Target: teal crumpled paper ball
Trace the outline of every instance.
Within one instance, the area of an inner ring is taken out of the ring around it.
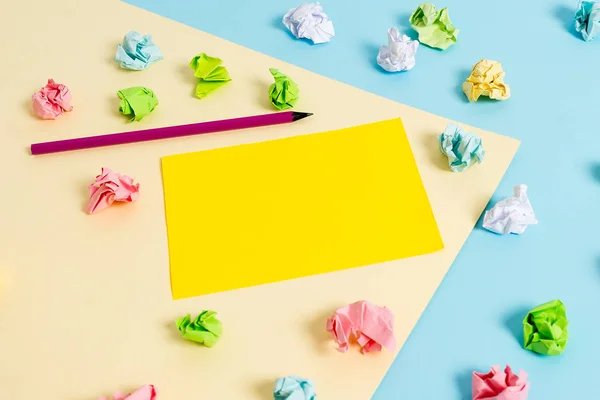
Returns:
[[[134,30],[127,33],[124,38],[122,44],[118,44],[114,60],[119,63],[121,68],[132,70],[142,70],[147,68],[151,65],[163,59],[163,55],[157,45],[153,43],[151,35],[143,35]]]
[[[590,1],[581,1],[575,15],[575,30],[581,34],[584,41],[590,41],[594,39],[600,28],[600,2]]]
[[[289,376],[287,377],[278,378],[275,384],[274,393],[274,400],[316,400],[316,393],[314,389],[314,385],[312,379],[306,379],[296,376]]]
[[[440,151],[448,157],[449,167],[455,172],[461,172],[474,163],[482,163],[485,152],[482,147],[482,142],[480,137],[475,134],[466,132],[460,127],[454,124],[448,124],[444,132],[439,137]]]

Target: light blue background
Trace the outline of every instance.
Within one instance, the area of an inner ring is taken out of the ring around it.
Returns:
[[[386,30],[393,25],[415,38],[406,21],[419,1],[383,0],[324,0],[320,3],[335,25],[336,35],[330,43],[315,46],[292,38],[281,23],[281,17],[290,8],[297,6],[301,0],[128,0],[132,4],[332,78],[421,109],[522,140],[521,148],[494,196],[493,202],[512,194],[512,186],[521,183],[529,184],[529,195],[540,224],[529,228],[524,236],[498,236],[476,227],[375,395],[374,400],[470,399],[471,371],[487,371],[491,365],[508,363],[514,368],[528,371],[532,385],[529,400],[600,398],[598,379],[600,370],[600,242],[596,228],[600,223],[600,85],[600,41],[585,43],[571,28],[577,1],[537,0],[525,1],[445,0],[436,6],[447,6],[453,23],[460,29],[458,43],[445,52],[419,46],[416,68],[404,74],[386,74],[377,67],[375,60],[379,46],[386,43]],[[555,298],[561,299],[567,306],[571,336],[566,352],[559,357],[542,357],[521,349],[522,319],[529,308]],[[473,65],[482,58],[501,61],[513,96],[506,102],[481,101],[470,105],[459,88]],[[394,310],[400,318],[403,310]]]

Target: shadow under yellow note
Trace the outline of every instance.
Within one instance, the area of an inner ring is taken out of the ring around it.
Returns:
[[[173,299],[177,299],[236,289],[367,265],[430,253],[443,249],[442,239],[400,118],[340,130],[171,156],[162,158],[162,166]]]

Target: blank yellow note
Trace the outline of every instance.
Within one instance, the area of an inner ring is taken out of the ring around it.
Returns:
[[[164,157],[162,163],[173,299],[177,299],[307,276],[424,254],[443,249],[443,244],[400,118],[386,121],[340,130],[218,149]]]

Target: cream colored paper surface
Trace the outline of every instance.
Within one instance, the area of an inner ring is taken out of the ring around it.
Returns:
[[[1,134],[0,163],[3,172],[0,241],[0,382],[3,399],[90,400],[118,389],[125,391],[149,382],[156,385],[163,400],[196,398],[258,400],[271,398],[274,378],[291,373],[313,378],[320,399],[365,400],[371,396],[396,355],[388,352],[363,356],[356,349],[340,355],[324,329],[325,320],[337,307],[362,298],[394,310],[398,343],[403,344],[474,225],[509,164],[518,146],[518,141],[467,126],[482,137],[487,154],[485,162],[462,173],[451,173],[437,147],[436,137],[449,121],[325,78],[119,2],[66,0],[58,4],[38,0],[5,3],[0,31],[8,57],[1,65],[4,94],[0,99]],[[161,156],[336,129],[397,117],[402,118],[445,245],[442,251],[420,257],[178,301],[171,298],[160,162]],[[29,156],[28,146],[34,142],[266,113],[272,110],[265,92],[272,81],[268,67],[278,68],[293,77],[303,91],[297,109],[316,113],[312,117],[285,127],[275,127],[37,157]],[[84,214],[88,187],[103,165],[134,177],[141,183],[141,198],[133,204],[114,206],[94,216]],[[117,45],[131,28],[152,35],[166,58],[144,72],[122,71],[112,59]],[[217,310],[224,325],[224,335],[213,349],[207,349],[179,338],[174,326],[175,318],[207,308]],[[39,121],[30,112],[30,96],[51,77],[72,89],[74,110],[55,121]],[[234,81],[202,100],[194,97],[195,81],[187,64],[192,56],[202,51],[222,58]],[[161,103],[142,123],[130,124],[118,111],[117,89],[138,85],[150,87]],[[336,103],[325,100],[335,94]]]

